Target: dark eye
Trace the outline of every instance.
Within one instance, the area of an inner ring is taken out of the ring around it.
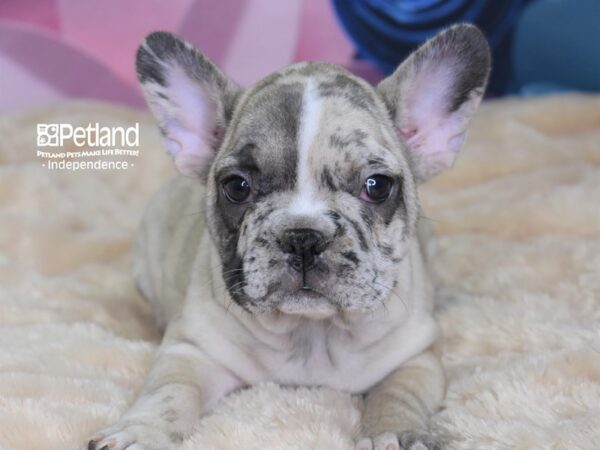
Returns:
[[[241,203],[248,199],[250,195],[251,191],[249,183],[243,178],[239,176],[233,176],[226,179],[223,183],[223,190],[228,200],[233,203]]]
[[[380,203],[386,200],[390,195],[393,185],[393,180],[388,176],[376,174],[368,177],[365,181],[363,191],[361,194],[361,198],[372,203]]]

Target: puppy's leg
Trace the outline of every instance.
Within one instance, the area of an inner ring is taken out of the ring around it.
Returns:
[[[161,450],[174,448],[189,434],[200,416],[205,413],[217,400],[242,384],[234,375],[214,363],[192,342],[184,339],[170,339],[166,336],[160,348],[153,365],[138,398],[117,424],[99,432],[89,441],[88,449],[124,450]]]
[[[402,448],[409,450],[425,450],[439,449],[443,447],[429,436],[426,430],[428,417],[437,410],[445,394],[445,378],[442,366],[437,356],[430,350],[410,360],[389,375],[367,394],[363,422],[363,437],[356,445],[356,450],[395,450]]]

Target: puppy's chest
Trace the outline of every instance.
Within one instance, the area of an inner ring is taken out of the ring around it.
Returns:
[[[373,357],[369,352],[357,351],[354,342],[338,330],[332,328],[325,323],[315,322],[306,324],[294,330],[281,340],[276,350],[272,349],[262,352],[258,356],[261,362],[271,377],[284,384],[303,385],[327,386],[352,392],[360,392],[366,390],[373,384],[375,379],[381,376],[385,370],[386,364],[382,364],[379,368],[372,365]],[[367,364],[372,366],[368,372],[359,370]]]
[[[340,350],[339,345],[332,341],[331,332],[324,326],[317,324],[310,324],[299,328],[290,333],[287,344],[287,349],[286,362],[291,365],[299,365],[312,368],[314,370],[325,370],[335,368],[337,362],[333,356],[339,357]]]

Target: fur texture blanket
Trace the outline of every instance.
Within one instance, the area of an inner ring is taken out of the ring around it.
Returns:
[[[458,449],[600,449],[600,97],[563,96],[533,100],[506,100],[484,104],[471,133],[466,150],[453,170],[420,189],[425,220],[431,220],[438,233],[436,267],[445,287],[441,290],[438,314],[444,332],[443,343],[449,386],[444,406],[431,423]],[[173,172],[149,115],[104,104],[80,102],[0,117],[0,449],[82,449],[88,435],[117,419],[140,387],[159,339],[148,307],[136,292],[129,274],[131,239],[148,198]],[[210,449],[349,449],[360,422],[361,400],[327,389],[287,388],[266,384],[235,393],[222,402],[213,415],[203,419],[181,450]],[[140,154],[127,171],[49,171],[44,158],[36,156],[36,124],[41,123],[128,125],[140,122]]]

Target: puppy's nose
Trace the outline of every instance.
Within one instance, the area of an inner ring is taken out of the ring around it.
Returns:
[[[322,233],[313,229],[305,228],[299,228],[284,231],[281,241],[281,247],[284,253],[290,254],[288,261],[292,268],[298,271],[306,272],[314,267],[316,256],[323,252],[328,244]]]

